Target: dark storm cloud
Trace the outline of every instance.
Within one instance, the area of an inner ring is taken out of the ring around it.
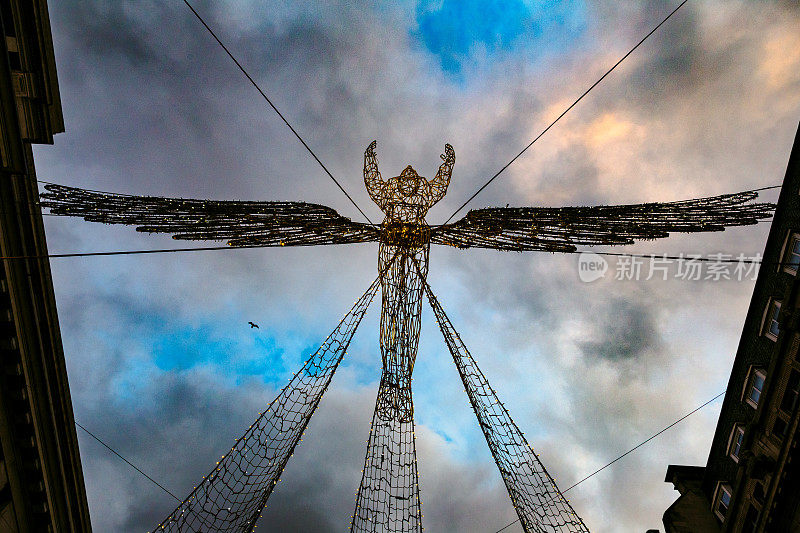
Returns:
[[[64,23],[82,27],[82,31],[75,36],[76,40],[75,44],[90,54],[103,57],[120,57],[133,65],[138,66],[154,63],[160,63],[160,56],[151,44],[146,32],[147,28],[142,26],[132,15],[132,11],[123,4],[116,2],[106,2],[101,5],[84,2],[71,3]],[[70,70],[65,75],[70,78]]]
[[[610,301],[604,312],[600,312],[600,320],[596,327],[597,331],[593,339],[578,343],[586,358],[598,357],[616,361],[638,357],[660,346],[659,333],[659,328],[652,309],[643,305],[623,300]]]
[[[167,373],[154,378],[146,389],[138,392],[154,398],[144,409],[139,401],[121,406],[119,399],[96,392],[97,407],[80,413],[79,419],[120,453],[176,494],[185,495],[252,420],[275,392],[248,382],[235,388],[220,387],[209,371],[200,370],[192,373]],[[259,528],[268,531],[340,531],[347,526],[359,480],[374,395],[372,387],[347,391],[334,386],[327,394],[290,462],[259,523]],[[439,438],[418,426],[418,446],[422,476],[423,506],[428,525],[438,531],[481,531],[498,525],[500,521],[513,519],[511,508],[494,467],[485,461],[477,469],[472,465],[459,463],[441,454]],[[81,439],[89,495],[95,509],[104,511],[92,513],[96,530],[127,532],[149,530],[174,508],[175,500],[82,434]],[[115,488],[110,491],[98,480],[115,479]]]
[[[263,405],[266,393],[252,386],[244,386],[239,390],[221,389],[217,383],[201,372],[191,374],[163,374],[157,377],[142,375],[150,384],[136,391],[135,397],[122,400],[99,387],[95,391],[94,398],[97,403],[94,408],[77,410],[76,416],[85,426],[132,462],[177,494],[185,494],[209,468],[222,451],[229,449],[233,436],[240,433]],[[91,501],[100,508],[106,508],[106,512],[93,512],[94,528],[103,531],[147,531],[160,521],[176,504],[172,498],[88,439],[83,438],[81,447],[89,453],[83,461],[89,480],[86,487]],[[119,483],[112,494],[103,486],[92,479],[118,479]]]
[[[713,66],[712,62],[699,64],[702,54],[697,23],[697,15],[691,5],[687,5],[669,21],[669,31],[658,32],[647,42],[648,52],[644,60],[639,62],[634,69],[625,73],[625,85],[627,94],[639,105],[657,105],[659,101],[680,91],[691,91],[694,84],[701,82],[703,78],[711,74],[704,67]],[[644,8],[645,13],[660,13],[663,9],[663,2],[653,1],[648,3],[652,9]]]

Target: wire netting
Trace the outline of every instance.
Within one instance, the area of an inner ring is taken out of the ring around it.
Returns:
[[[380,282],[376,279],[322,344],[251,426],[193,491],[154,531],[197,532],[250,532],[255,528],[256,522],[331,380],[359,324],[378,289]]]
[[[300,202],[223,201],[127,195],[94,191],[48,183],[41,196],[41,206],[49,208],[52,215],[83,217],[87,221],[115,224],[135,225],[138,231],[153,233],[171,233],[176,240],[225,240],[231,246],[282,246],[359,243],[379,240],[379,230],[376,226],[355,222],[338,214],[334,209],[322,205]]]
[[[508,413],[469,352],[426,282],[425,290],[443,335],[457,367],[472,407],[507,489],[513,505],[526,532],[564,533],[569,532],[588,532],[588,529],[558,488],[555,482]]]
[[[536,251],[567,252],[576,250],[576,245],[622,245],[634,243],[635,239],[653,239],[667,237],[670,232],[698,232],[721,231],[728,227],[756,224],[759,219],[770,218],[776,205],[768,203],[748,203],[759,196],[754,190],[739,193],[674,202],[608,206],[562,207],[557,208],[539,207],[520,207],[488,208],[469,211],[465,217],[453,223],[431,227],[431,243],[448,245],[463,248],[477,247],[513,251]]]
[[[352,532],[422,532],[422,523],[414,429],[413,404],[410,385],[400,394],[396,394],[394,379],[389,373],[383,372],[367,445],[367,451],[362,478],[357,494],[355,508],[350,528]],[[389,398],[401,404],[388,409],[384,402]],[[401,417],[401,412],[407,416]]]
[[[411,378],[418,349],[421,317],[422,288],[427,270],[429,246],[401,241],[399,245],[381,243],[379,251],[379,266],[382,294],[382,308],[380,328],[380,345],[383,369],[368,441],[364,468],[351,524],[351,531],[358,532],[396,531],[417,532],[422,530],[414,431],[414,417]]]

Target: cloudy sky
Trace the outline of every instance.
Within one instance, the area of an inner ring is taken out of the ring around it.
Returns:
[[[446,141],[458,156],[448,196],[429,212],[428,222],[440,223],[671,10],[677,2],[495,0],[395,2],[296,2],[197,0],[196,6],[373,221],[382,219],[362,183],[363,150],[375,138],[383,176],[395,175],[409,163],[427,177],[434,174]],[[52,266],[76,419],[175,493],[184,496],[333,328],[376,275],[376,244],[330,247],[214,251],[177,254],[53,259]],[[525,254],[433,248],[429,281],[469,348],[563,489],[725,389],[753,281],[682,280],[671,263],[668,279],[642,279],[616,280],[619,262],[610,259],[606,277],[588,284],[579,280],[577,255]],[[470,205],[581,205],[680,200],[779,184],[800,117],[800,9],[794,1],[692,0]],[[61,0],[49,3],[67,132],[35,150],[40,180],[121,193],[224,199],[287,200],[320,203],[358,221],[359,214],[287,130],[180,1]],[[414,379],[421,490],[427,530],[492,533],[516,518],[428,307]],[[379,374],[378,307],[374,304],[264,514],[260,530],[342,531],[350,521]],[[661,514],[678,495],[663,479],[668,464],[705,464],[718,410],[716,403],[567,494],[592,531],[640,531],[661,526]],[[175,505],[170,497],[85,435],[78,434],[94,527],[98,531],[144,531],[160,521]],[[51,253],[172,247],[175,241],[120,228],[46,216]],[[768,224],[707,235],[681,235],[618,249],[637,253],[754,254],[762,252]]]

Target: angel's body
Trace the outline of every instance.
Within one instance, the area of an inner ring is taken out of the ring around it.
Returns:
[[[374,141],[365,152],[364,176],[365,184],[370,196],[386,215],[381,227],[378,258],[378,266],[381,284],[382,302],[380,330],[380,345],[383,368],[382,385],[377,409],[385,419],[396,418],[401,421],[409,421],[413,416],[411,397],[411,376],[418,348],[424,280],[427,274],[430,245],[430,231],[424,217],[429,209],[445,195],[456,156],[451,146],[447,144],[437,176],[430,180],[418,175],[409,164],[399,176],[383,180],[378,170]]]

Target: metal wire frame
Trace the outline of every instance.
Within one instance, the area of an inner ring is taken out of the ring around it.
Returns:
[[[534,207],[489,208],[469,211],[465,217],[451,224],[431,227],[431,242],[463,248],[479,247],[510,251],[536,251],[569,252],[577,250],[576,245],[624,245],[634,243],[635,238],[647,240],[668,237],[670,232],[698,232],[721,231],[727,227],[756,224],[759,219],[769,218],[776,206],[770,203],[748,203],[759,196],[754,190],[737,193],[675,202],[606,206],[589,206],[552,208]]]
[[[450,144],[445,144],[445,153],[440,156],[443,161],[439,168],[435,177],[429,180],[421,176],[409,165],[397,176],[384,180],[379,172],[377,157],[375,153],[377,142],[373,141],[365,151],[364,168],[364,182],[370,196],[385,214],[387,220],[406,223],[423,223],[426,211],[445,196],[451,177],[455,161],[455,152]]]
[[[381,379],[367,445],[365,463],[349,530],[357,533],[391,531],[420,533],[422,529],[422,518],[415,439],[412,396],[410,384],[399,393],[389,372],[384,372]],[[397,399],[397,403],[388,407],[386,399]],[[405,414],[402,419],[399,413]]]
[[[422,288],[427,270],[429,245],[410,247],[381,243],[379,251],[379,266],[382,294],[382,307],[380,327],[380,346],[383,369],[368,440],[365,460],[350,529],[355,532],[392,531],[416,532],[422,529],[414,430],[414,416],[411,379],[418,348],[421,320]]]
[[[429,208],[445,195],[455,161],[453,149],[447,144],[437,176],[427,181],[409,166],[398,176],[384,181],[379,174],[374,141],[365,153],[364,180],[371,197],[387,215],[381,226],[355,223],[324,206],[295,202],[236,202],[128,196],[47,184],[41,203],[55,215],[80,216],[90,221],[136,225],[139,231],[172,233],[175,239],[228,241],[229,246],[334,244],[379,241],[379,278],[273,403],[183,503],[158,527],[174,531],[251,531],[351,339],[379,284],[383,290],[380,339],[383,369],[351,531],[422,531],[415,443],[411,381],[419,338],[422,292],[426,290],[486,438],[526,531],[586,531],[585,527],[568,504],[484,378],[425,282],[430,244],[515,250],[574,251],[577,244],[630,244],[636,239],[665,238],[669,232],[719,231],[728,226],[752,224],[771,215],[775,205],[748,203],[757,197],[756,191],[679,202],[613,206],[549,208],[494,208],[473,210],[456,223],[429,227],[424,218]]]
[[[268,407],[235,443],[228,453],[222,456],[214,468],[176,509],[171,512],[153,531],[193,532],[251,532],[306,428],[345,353],[356,330],[380,286],[377,278],[358,300],[320,347],[306,362]]]
[[[512,251],[573,252],[580,245],[626,245],[640,239],[666,238],[670,232],[698,232],[721,231],[727,227],[756,224],[758,220],[770,217],[776,206],[770,203],[749,203],[759,195],[752,191],[674,202],[611,206],[486,208],[472,211],[455,223],[428,227],[423,214],[445,193],[455,155],[446,149],[445,162],[434,180],[426,180],[411,170],[385,181],[381,180],[373,150],[369,148],[365,156],[365,182],[372,197],[388,214],[381,226],[353,222],[325,206],[299,202],[239,202],[133,196],[93,191],[47,183],[40,202],[52,215],[79,216],[88,221],[137,226],[137,231],[171,233],[176,240],[226,240],[230,246],[279,246],[358,243],[379,241],[412,244],[427,242],[464,248],[476,247]]]
[[[588,533],[588,529],[558,488],[555,482],[502,403],[459,336],[427,282],[424,286],[427,297],[458,370],[472,407],[496,463],[523,528],[526,532],[561,533]]]
[[[383,368],[368,441],[364,467],[350,527],[351,532],[399,531],[422,532],[422,521],[415,442],[411,377],[418,349],[421,319],[422,292],[427,270],[429,251],[429,235],[424,218],[429,208],[445,195],[456,157],[451,146],[446,144],[442,163],[435,178],[428,180],[418,175],[411,166],[406,167],[400,175],[386,180],[381,179],[373,140],[365,152],[364,181],[370,196],[386,214],[382,227],[378,264],[381,273],[382,305],[380,329],[380,346]],[[390,267],[387,262],[394,257],[394,261]]]
[[[377,240],[380,233],[377,226],[355,222],[338,214],[334,209],[322,205],[299,202],[269,202],[221,201],[126,195],[93,191],[54,184],[45,184],[46,191],[40,195],[42,207],[50,208],[50,214],[82,217],[87,221],[115,224],[136,225],[137,231],[153,233],[171,233],[176,240],[226,240],[229,246],[280,246],[357,243]]]

